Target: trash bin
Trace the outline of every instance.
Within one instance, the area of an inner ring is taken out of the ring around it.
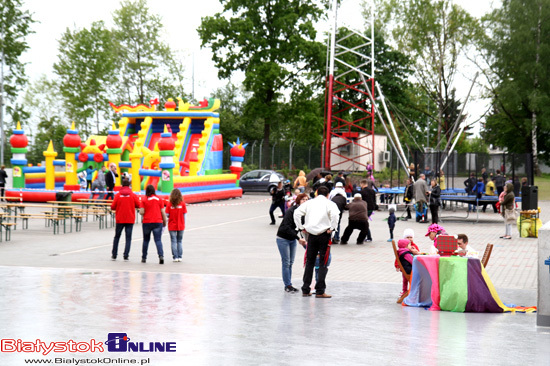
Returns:
[[[67,192],[64,191],[60,192],[56,192],[56,201],[60,201],[71,202],[72,200],[72,192]]]
[[[521,195],[522,201],[522,211],[537,209],[538,207],[538,187],[536,186],[528,186],[526,187],[522,187]]]

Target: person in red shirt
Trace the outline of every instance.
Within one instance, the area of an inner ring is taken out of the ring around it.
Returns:
[[[139,198],[134,194],[130,188],[130,184],[129,180],[125,179],[122,182],[122,187],[115,197],[111,205],[112,210],[116,211],[116,223],[115,236],[113,241],[112,256],[112,260],[116,260],[118,251],[118,246],[123,228],[125,231],[126,242],[123,257],[126,262],[128,259],[131,245],[132,233],[135,220],[135,209],[140,207]]]
[[[171,247],[174,262],[181,262],[182,258],[182,240],[185,227],[185,215],[187,210],[180,190],[176,188],[171,191],[168,205],[166,207],[166,213],[169,217],[168,222],[168,228],[171,240]]]
[[[143,237],[142,256],[142,263],[146,262],[151,233],[153,233],[154,240],[156,245],[160,264],[164,264],[164,255],[161,238],[162,234],[162,230],[166,225],[167,221],[164,206],[165,201],[155,195],[155,188],[151,185],[146,186],[146,197],[142,200],[140,208],[140,213],[143,217],[142,222]]]

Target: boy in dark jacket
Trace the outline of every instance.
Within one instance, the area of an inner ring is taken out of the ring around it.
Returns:
[[[389,209],[388,225],[390,233],[390,239],[386,240],[389,242],[392,242],[393,238],[393,232],[395,227],[396,219],[395,213],[395,209],[393,207]]]

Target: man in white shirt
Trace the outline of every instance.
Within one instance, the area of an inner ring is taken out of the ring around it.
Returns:
[[[303,296],[311,296],[310,289],[317,254],[319,254],[319,268],[318,277],[315,288],[316,290],[316,298],[330,298],[331,296],[325,293],[326,286],[325,279],[328,271],[327,262],[330,251],[329,243],[332,233],[337,227],[340,212],[336,204],[328,199],[329,189],[322,185],[317,191],[317,197],[299,206],[294,212],[294,220],[297,228],[306,232],[309,234],[306,252],[306,264],[304,273],[302,290]],[[302,219],[305,215],[305,221],[302,225]]]
[[[468,245],[468,239],[467,235],[463,234],[458,234],[457,236],[457,240],[458,248],[455,252],[455,254],[471,258],[475,258],[479,259],[479,252],[478,252],[472,247]]]

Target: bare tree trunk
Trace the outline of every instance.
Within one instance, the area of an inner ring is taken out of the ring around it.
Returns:
[[[537,132],[537,114],[535,109],[532,113],[532,125],[531,136],[533,160],[533,168],[537,176],[541,174],[541,173],[538,161]],[[538,66],[540,61],[541,25],[541,21],[542,5],[539,1],[539,14],[537,27],[536,48],[536,63],[534,79],[534,86],[535,92],[539,88],[538,73]]]

